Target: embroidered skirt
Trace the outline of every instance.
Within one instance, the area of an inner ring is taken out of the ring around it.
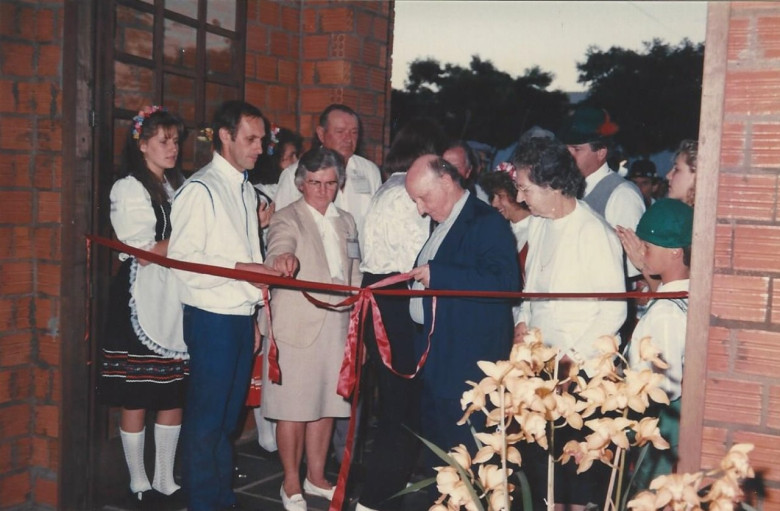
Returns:
[[[167,357],[154,352],[144,345],[137,334],[135,328],[139,328],[137,320],[134,322],[132,317],[135,313],[130,304],[134,259],[130,258],[123,263],[111,284],[109,302],[108,319],[104,332],[101,353],[100,381],[98,389],[101,402],[110,406],[119,406],[130,409],[140,409],[163,410],[183,407],[186,385],[186,379],[189,373],[188,361],[180,358]]]

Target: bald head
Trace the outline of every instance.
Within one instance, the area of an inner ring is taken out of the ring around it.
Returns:
[[[418,212],[423,216],[427,215],[437,222],[443,222],[450,214],[454,205],[462,196],[465,191],[462,187],[461,178],[454,166],[436,155],[422,155],[410,167],[406,177],[406,190],[417,206]]]

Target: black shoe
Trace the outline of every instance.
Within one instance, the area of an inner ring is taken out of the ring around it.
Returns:
[[[155,490],[155,496],[149,500],[154,504],[154,511],[170,511],[184,509],[186,508],[186,501],[184,493],[182,489],[178,489],[170,495],[166,495]]]
[[[133,505],[137,509],[144,509],[148,507],[153,499],[155,491],[151,489],[144,491],[140,492],[136,492],[130,491],[130,499]]]

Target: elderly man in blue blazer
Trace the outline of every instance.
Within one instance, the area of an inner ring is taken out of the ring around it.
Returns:
[[[514,237],[507,222],[495,209],[479,200],[463,187],[462,179],[453,165],[435,155],[425,155],[415,161],[406,175],[406,188],[421,214],[430,216],[437,224],[418,256],[417,265],[412,271],[416,289],[479,291],[518,291],[518,263]],[[509,357],[513,335],[512,303],[507,299],[460,297],[438,297],[434,310],[432,297],[412,298],[409,313],[420,326],[417,344],[420,354],[425,349],[432,328],[430,352],[422,372],[422,434],[447,451],[460,442],[473,449],[475,444],[468,427],[456,425],[463,413],[459,401],[462,394],[467,388],[466,380],[479,381],[482,374],[477,365],[480,360],[497,361]],[[484,423],[473,425],[480,430]]]

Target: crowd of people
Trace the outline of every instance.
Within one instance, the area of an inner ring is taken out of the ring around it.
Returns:
[[[374,444],[364,460],[365,472],[355,506],[357,511],[402,509],[403,499],[396,496],[411,480],[431,475],[440,462],[430,450],[421,450],[416,434],[447,450],[461,443],[476,452],[472,431],[486,428],[474,414],[470,424],[458,425],[466,380],[479,380],[478,360],[506,360],[513,345],[535,329],[558,351],[561,371],[597,356],[595,341],[603,335],[624,335],[625,352],[632,367],[640,367],[639,340],[651,336],[667,365],[664,388],[672,404],[652,409],[673,447],[670,453],[652,451],[636,487],[674,468],[688,300],[651,299],[638,314],[623,300],[541,298],[524,300],[467,296],[472,291],[613,293],[633,289],[688,291],[697,142],[683,140],[668,174],[668,196],[655,197],[660,181],[644,159],[634,163],[626,180],[606,164],[619,128],[603,108],[578,107],[557,134],[536,128],[522,135],[510,160],[485,170],[467,142],[449,139],[436,119],[417,118],[401,129],[391,144],[382,168],[358,155],[360,116],[346,105],[334,104],[322,111],[311,148],[304,153],[301,135],[268,123],[258,108],[238,100],[221,104],[212,121],[213,160],[184,181],[179,164],[183,123],[164,107],[145,107],[132,121],[123,155],[122,176],[111,190],[111,221],[117,238],[128,245],[179,260],[266,275],[338,285],[367,286],[401,274],[390,289],[463,291],[464,296],[376,296],[389,345],[377,340],[377,318],[367,317],[364,340],[375,387],[364,394],[375,396]],[[302,292],[282,286],[270,287],[270,311],[261,310],[267,284],[168,268],[122,253],[122,265],[113,280],[99,391],[104,403],[121,409],[120,434],[130,477],[129,490],[139,506],[183,497],[192,511],[239,509],[233,489],[233,437],[243,410],[255,357],[278,352],[278,376],[265,358],[262,376],[262,403],[255,411],[260,446],[278,451],[284,475],[279,494],[286,511],[307,511],[306,494],[332,500],[335,488],[324,472],[330,451],[339,457],[348,446],[347,431],[352,404],[337,391],[349,326],[349,308],[334,307],[345,297],[343,292]],[[556,467],[555,503],[577,510],[604,500],[606,467],[579,474],[572,463]],[[539,447],[523,453],[535,507],[545,508],[546,454]],[[156,412],[154,481],[149,481],[143,457],[147,411]],[[182,488],[175,482],[173,468],[181,430]],[[584,433],[564,427],[561,437],[580,438]]]

